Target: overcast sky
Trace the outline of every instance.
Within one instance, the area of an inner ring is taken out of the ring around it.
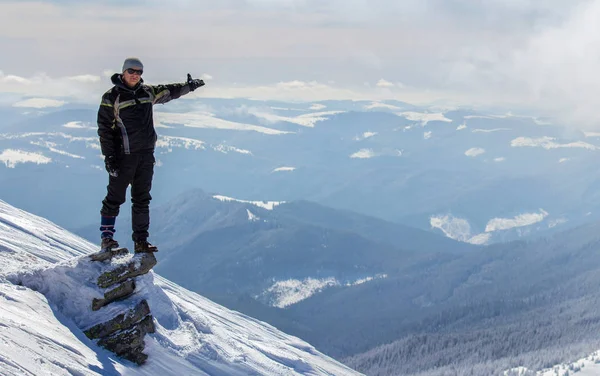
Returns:
[[[467,105],[527,106],[547,111],[558,111],[573,121],[595,123],[600,117],[596,110],[600,85],[600,0],[266,0],[74,1],[0,1],[0,91],[37,96],[74,96],[82,100],[92,100],[110,86],[107,74],[119,71],[125,56],[137,56],[144,62],[146,82],[182,81],[187,72],[206,78],[208,83],[202,95],[313,100],[353,98],[376,99],[398,99],[416,103],[431,102]]]

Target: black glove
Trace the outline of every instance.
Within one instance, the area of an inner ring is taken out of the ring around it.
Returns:
[[[119,172],[119,168],[118,163],[116,156],[106,156],[105,159],[105,167],[110,176],[115,177],[117,177]]]
[[[198,88],[205,85],[204,81],[200,79],[192,79],[191,73],[190,75],[188,72],[187,77],[187,83],[190,89],[190,91],[193,91]]]

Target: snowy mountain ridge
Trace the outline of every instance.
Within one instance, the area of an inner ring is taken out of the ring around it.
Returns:
[[[86,255],[97,250],[95,245],[75,236],[46,220],[15,208],[0,200],[0,375],[11,375],[200,375],[358,375],[358,373],[316,351],[312,346],[295,337],[284,334],[271,326],[220,306],[151,272],[137,280],[135,299],[146,298],[155,318],[156,333],[146,337],[146,353],[150,356],[146,365],[139,367],[118,358],[86,338],[81,329],[102,320],[102,310],[95,313],[83,303],[100,293],[90,286],[89,281],[97,276],[98,265],[91,263]],[[117,310],[120,303],[109,309]]]

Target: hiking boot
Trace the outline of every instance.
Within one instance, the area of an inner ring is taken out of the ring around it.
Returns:
[[[101,243],[101,251],[108,251],[112,249],[117,248],[119,247],[119,243],[115,240],[113,238],[107,237],[103,237]]]
[[[147,241],[140,241],[134,243],[134,252],[137,253],[151,253],[156,252],[158,251],[157,247],[151,244]]]

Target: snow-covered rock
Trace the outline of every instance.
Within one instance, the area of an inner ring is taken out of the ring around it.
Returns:
[[[0,200],[0,374],[7,376],[36,375],[223,375],[358,375],[358,373],[319,352],[311,345],[295,337],[283,333],[269,325],[218,305],[151,272],[136,279],[136,299],[146,299],[154,317],[156,332],[146,336],[147,363],[140,367],[118,358],[86,337],[82,329],[102,320],[101,313],[119,309],[119,301],[96,312],[92,311],[90,302],[99,292],[91,284],[97,277],[96,266],[85,256],[98,250],[96,246],[43,219],[17,209]]]

